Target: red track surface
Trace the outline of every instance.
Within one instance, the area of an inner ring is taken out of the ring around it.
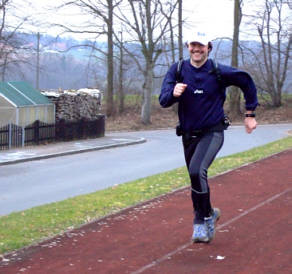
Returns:
[[[288,150],[279,154],[210,179],[210,184],[212,193],[213,205],[221,209],[222,215],[217,227],[216,238],[209,244],[190,244],[190,238],[192,231],[192,213],[189,189],[186,188],[102,219],[35,246],[17,252],[5,257],[0,263],[0,273],[154,273],[282,273],[292,273],[292,237],[291,232],[292,184],[292,150]]]

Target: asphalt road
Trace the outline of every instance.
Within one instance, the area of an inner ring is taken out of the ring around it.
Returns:
[[[89,193],[115,185],[180,167],[184,165],[184,161],[181,140],[175,136],[174,130],[158,130],[156,131],[151,131],[124,133],[115,133],[119,136],[139,136],[147,139],[146,143],[130,146],[90,152],[36,161],[27,162],[4,166],[0,166],[0,215],[5,215],[15,211],[19,211],[36,206],[61,200],[78,195]],[[259,126],[256,131],[250,135],[246,134],[243,127],[232,127],[225,132],[225,143],[218,156],[224,156],[256,147],[287,136],[287,131],[292,129],[292,124],[283,124],[281,125],[271,125]]]

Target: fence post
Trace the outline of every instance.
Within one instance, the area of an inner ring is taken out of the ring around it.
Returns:
[[[26,146],[25,145],[25,128],[23,125],[22,130],[22,147]]]
[[[38,146],[39,142],[39,120],[37,120],[36,122],[35,120],[34,127],[34,141]]]
[[[11,149],[12,141],[12,126],[10,121],[9,126],[9,131],[8,135],[9,133],[8,147],[10,149]]]

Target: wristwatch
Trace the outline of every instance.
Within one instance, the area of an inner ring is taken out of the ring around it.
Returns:
[[[245,117],[254,117],[252,118],[256,117],[256,114],[255,113],[245,113]]]

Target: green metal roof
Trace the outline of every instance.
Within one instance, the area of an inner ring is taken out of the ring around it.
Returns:
[[[18,107],[26,106],[39,105],[45,105],[52,104],[50,100],[45,96],[28,84],[29,83],[23,82],[0,82],[0,94],[1,94]]]

